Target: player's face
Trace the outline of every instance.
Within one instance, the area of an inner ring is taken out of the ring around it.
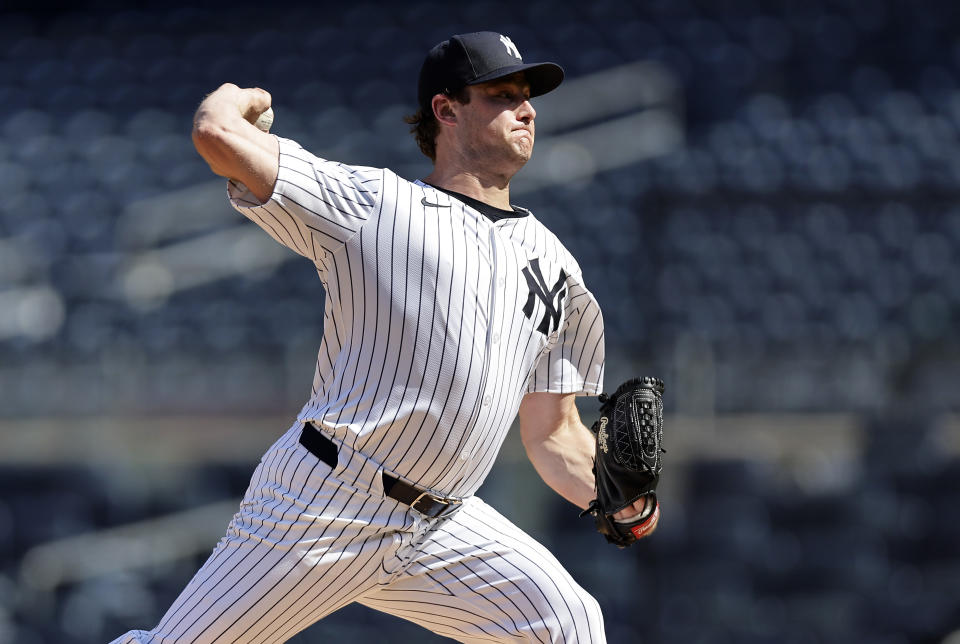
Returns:
[[[460,106],[458,117],[458,127],[462,149],[479,162],[501,165],[503,171],[513,173],[531,157],[534,145],[535,134],[534,119],[537,113],[529,101],[530,87],[523,74],[519,73],[494,81],[469,87],[470,103]]]

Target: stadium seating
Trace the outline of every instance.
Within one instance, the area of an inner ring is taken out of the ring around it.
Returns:
[[[134,251],[124,232],[132,209],[146,201],[216,181],[189,141],[190,119],[199,100],[223,81],[269,88],[277,104],[276,132],[344,161],[422,172],[426,166],[400,117],[414,109],[414,82],[426,47],[474,24],[511,34],[527,58],[557,60],[572,79],[636,60],[658,61],[681,86],[685,144],[668,154],[599,173],[585,182],[531,191],[521,199],[572,249],[606,314],[608,354],[628,365],[676,374],[686,346],[700,347],[693,368],[710,381],[712,411],[939,410],[955,408],[960,369],[960,154],[960,58],[955,42],[960,15],[945,1],[922,13],[895,1],[783,3],[682,1],[561,3],[539,1],[517,6],[491,0],[477,3],[418,2],[296,6],[276,16],[237,2],[211,8],[145,3],[138,9],[108,11],[91,2],[68,12],[37,6],[0,15],[0,292],[45,288],[44,307],[0,314],[14,321],[63,316],[50,333],[30,333],[26,322],[0,324],[0,416],[96,414],[119,408],[139,413],[246,412],[289,407],[306,387],[292,356],[320,342],[322,292],[312,265],[294,257],[274,270],[242,275],[178,292],[152,307],[124,298],[124,276]],[[921,419],[908,428],[872,426],[864,466],[849,489],[815,494],[780,486],[776,473],[745,461],[703,462],[691,466],[689,500],[637,565],[638,595],[600,598],[614,606],[649,607],[607,627],[612,641],[687,642],[936,642],[960,622],[960,523],[956,518],[960,473],[957,461],[931,462],[929,454],[905,452],[929,426]],[[31,544],[172,511],[172,500],[156,489],[126,500],[112,497],[115,483],[80,470],[41,472],[0,468],[0,606],[0,642],[101,641],[135,623],[153,621],[198,561],[62,588],[53,604],[34,603],[16,591],[18,559]],[[249,471],[197,472],[213,499],[240,492]],[[598,551],[596,562],[570,564],[599,587],[605,576],[625,573],[615,552]],[[317,630],[294,641],[368,637],[362,624],[352,631]],[[565,553],[593,547],[582,534],[556,538]],[[207,229],[173,233],[153,246],[161,248],[205,234]],[[400,626],[393,641],[419,637]],[[122,585],[125,605],[110,599]]]
[[[956,352],[955,325],[960,298],[955,261],[960,241],[960,213],[952,204],[960,179],[954,153],[960,116],[954,62],[935,43],[945,35],[942,23],[922,23],[924,39],[902,33],[900,9],[892,3],[871,17],[856,8],[761,11],[744,4],[728,15],[704,3],[685,3],[682,9],[626,8],[603,2],[592,9],[531,10],[503,25],[530,53],[563,61],[571,78],[636,59],[658,60],[682,81],[688,142],[672,154],[601,174],[583,186],[550,188],[525,198],[573,248],[606,312],[610,345],[641,356],[688,336],[705,339],[734,374],[746,369],[735,357],[747,344],[768,355],[788,356],[800,345],[807,354],[862,360],[864,373],[883,373],[927,347]],[[192,110],[202,95],[225,79],[271,87],[281,110],[278,131],[350,161],[403,168],[424,167],[399,117],[411,109],[412,85],[423,48],[452,22],[475,19],[478,10],[442,8],[428,1],[401,13],[387,5],[360,5],[344,15],[339,29],[305,7],[237,43],[230,30],[257,16],[243,7],[224,19],[219,11],[178,7],[161,15],[149,9],[101,14],[15,14],[9,17],[0,69],[7,116],[3,119],[1,233],[53,240],[52,271],[40,279],[65,297],[67,320],[86,305],[81,280],[67,278],[78,257],[117,255],[115,223],[134,201],[212,180],[186,136]],[[158,312],[132,310],[121,298],[99,301],[104,326],[135,327]],[[54,337],[36,340],[30,351],[59,359],[77,352],[66,323]],[[204,351],[218,334],[201,320],[189,320],[200,327],[187,344],[162,349],[169,360]],[[867,56],[880,38],[898,43],[919,73],[909,75],[897,61]],[[855,389],[891,388],[889,383],[866,374],[834,402],[865,407]],[[801,370],[794,406],[816,405],[815,374]],[[294,273],[291,297],[312,297],[318,288],[310,270]],[[611,235],[581,214],[588,209],[599,216],[607,210],[622,235]],[[177,298],[187,316],[211,295],[186,292]],[[374,19],[361,44],[353,41],[349,29]],[[260,309],[264,303],[238,298],[229,305],[239,311]],[[0,355],[16,360],[14,339],[0,341]],[[774,394],[761,391],[761,404],[781,405]],[[226,283],[213,294],[219,299],[234,299]],[[625,274],[621,267],[628,258],[637,269]]]

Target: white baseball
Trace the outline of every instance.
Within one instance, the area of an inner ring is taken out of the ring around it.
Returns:
[[[274,120],[274,113],[272,108],[268,107],[267,110],[260,114],[254,124],[257,128],[265,132],[269,132],[271,126]]]

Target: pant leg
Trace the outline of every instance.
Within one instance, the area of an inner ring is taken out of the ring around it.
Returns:
[[[519,642],[604,643],[605,639],[602,615],[597,601],[582,589],[549,551],[481,500],[473,496],[454,516],[439,523],[421,543],[400,549],[398,555],[409,558],[405,567],[388,582],[359,597],[358,602],[370,607],[417,623],[439,634],[464,642]]]
[[[395,551],[400,542],[394,523],[406,520],[394,501],[383,497],[382,488],[373,491],[348,475],[364,468],[341,462],[334,471],[298,443],[299,428],[294,428],[264,456],[252,479],[240,508],[215,550],[152,631],[129,631],[114,643],[184,643],[241,642],[252,644],[282,642],[384,580],[383,559]],[[369,482],[378,478],[370,473]]]

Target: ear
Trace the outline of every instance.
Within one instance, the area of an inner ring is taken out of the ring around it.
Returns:
[[[444,94],[436,94],[431,101],[431,105],[435,117],[440,124],[447,125],[454,125],[456,122],[456,109],[454,105],[454,100],[450,97]]]

